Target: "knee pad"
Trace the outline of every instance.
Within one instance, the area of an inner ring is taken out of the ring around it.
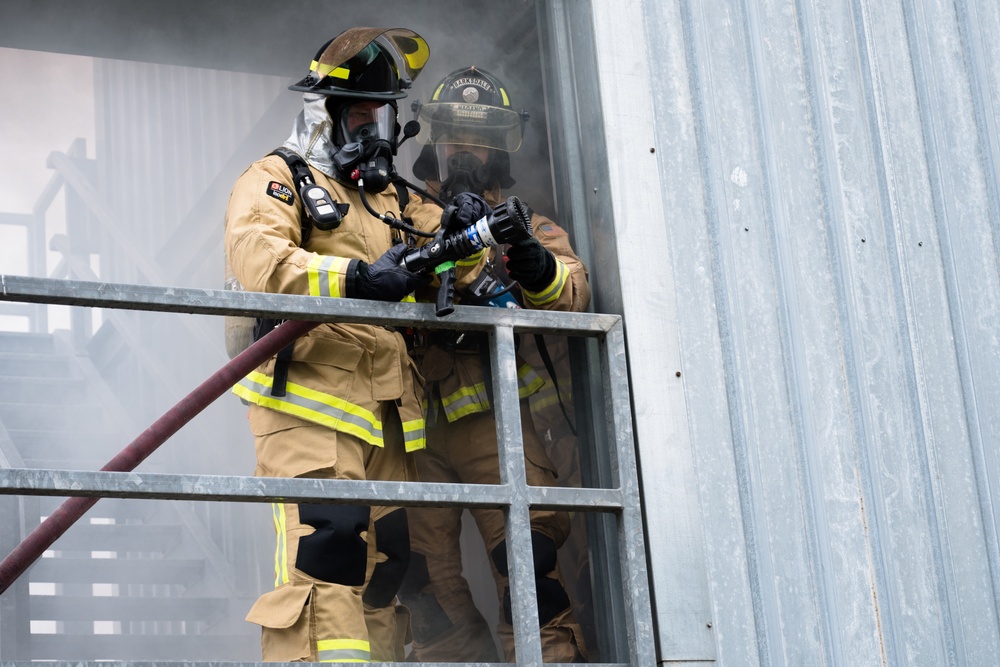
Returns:
[[[359,586],[364,583],[367,561],[367,543],[360,534],[367,530],[370,518],[370,507],[305,503],[298,505],[300,523],[315,527],[315,532],[299,539],[295,567],[311,577],[329,583],[352,586]]]
[[[380,608],[389,605],[395,597],[406,574],[410,560],[410,545],[407,519],[405,510],[398,509],[377,520],[374,525],[377,550],[386,555],[387,559],[376,564],[374,571],[363,595],[363,602],[372,607]]]
[[[410,559],[410,563],[398,592],[400,601],[411,611],[411,628],[414,640],[421,644],[426,644],[445,631],[452,627],[452,623],[436,598],[432,593],[423,592],[430,581],[426,558],[423,554],[412,552]]]
[[[540,627],[545,625],[558,614],[570,606],[570,601],[567,593],[559,580],[546,576],[556,568],[557,550],[554,540],[540,533],[532,530],[531,536],[535,585]],[[491,557],[498,571],[504,576],[509,576],[505,541],[501,541],[491,552]],[[504,589],[503,614],[506,622],[512,625],[512,613],[509,586]]]
[[[398,592],[401,598],[419,593],[430,583],[430,578],[425,554],[415,552],[411,552],[409,566],[406,571]]]

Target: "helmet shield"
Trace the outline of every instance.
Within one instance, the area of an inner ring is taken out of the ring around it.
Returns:
[[[518,150],[521,144],[522,128],[527,114],[513,111],[506,89],[500,80],[485,70],[475,67],[469,67],[454,71],[441,81],[428,103],[419,107],[418,117],[422,130],[417,136],[419,142],[432,145],[453,144],[476,146],[510,152]]]
[[[429,56],[429,48],[425,40],[409,29],[353,28],[342,33],[323,46],[312,61],[308,75],[297,83],[290,85],[288,89],[334,96],[389,100],[405,97],[407,89],[422,69]]]
[[[419,115],[422,130],[416,137],[421,143],[434,145],[455,144],[484,147],[509,152],[517,151],[520,147],[522,138],[521,127],[521,116],[514,110],[483,105],[448,102],[438,103],[432,102],[421,106]]]

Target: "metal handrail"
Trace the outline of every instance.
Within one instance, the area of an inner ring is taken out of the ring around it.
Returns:
[[[242,477],[15,469],[0,470],[0,494],[58,495],[80,497],[154,498],[248,502],[284,501],[412,506],[494,507],[506,512],[506,531],[516,649],[519,663],[542,664],[542,658],[533,585],[529,509],[586,510],[613,514],[618,522],[617,537],[630,665],[654,665],[652,625],[626,369],[622,320],[616,315],[459,307],[448,318],[435,317],[433,304],[385,303],[346,299],[53,280],[0,275],[0,301],[37,302],[75,306],[370,324],[431,329],[488,331],[497,423],[500,485],[484,485]],[[593,337],[599,342],[606,399],[606,416],[613,482],[610,488],[528,487],[525,477],[513,331]]]

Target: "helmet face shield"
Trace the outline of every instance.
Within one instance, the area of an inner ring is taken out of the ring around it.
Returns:
[[[413,104],[421,128],[416,137],[425,146],[414,165],[414,175],[425,180],[437,180],[440,185],[440,194],[446,199],[459,193],[468,191],[480,194],[493,187],[510,188],[515,182],[510,176],[510,154],[520,149],[524,125],[528,119],[527,111],[514,111],[506,88],[498,78],[485,70],[472,66],[453,71],[438,84],[429,102],[422,105],[418,101]]]
[[[393,28],[380,33],[376,40],[378,44],[388,47],[395,57],[400,77],[406,85],[402,86],[408,88],[426,65],[430,52],[427,42],[419,35],[411,30],[399,28]]]
[[[521,145],[522,135],[521,130],[522,120],[521,115],[511,109],[484,105],[449,102],[432,102],[421,106],[418,117],[421,125],[421,130],[416,139],[422,143],[435,145],[454,144],[476,146],[510,152],[517,151]]]

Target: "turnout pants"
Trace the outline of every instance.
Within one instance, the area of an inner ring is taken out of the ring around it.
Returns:
[[[309,661],[402,661],[404,627],[398,627],[395,594],[407,566],[409,552],[406,517],[402,508],[311,503],[275,503],[272,507],[276,535],[275,558],[275,589],[262,595],[247,614],[247,620],[262,626],[262,657],[265,662]],[[258,474],[274,471],[291,450],[305,448],[327,452],[328,466],[297,475],[301,477],[333,479],[415,480],[412,457],[404,453],[401,427],[394,406],[389,406],[383,417],[385,448],[370,446],[354,436],[251,405],[250,420],[258,456]]]
[[[407,508],[410,529],[412,554],[411,569],[400,596],[413,615],[413,653],[419,661],[496,661],[495,643],[484,618],[474,604],[468,583],[463,576],[459,541],[462,510],[458,508],[420,508]],[[570,520],[566,512],[532,511],[531,516],[532,537],[536,547],[536,574],[543,655],[547,662],[580,662],[586,654],[581,630],[576,622],[555,559],[555,550],[567,540]],[[499,484],[499,473],[495,422],[491,413],[475,413],[449,424],[443,417],[428,431],[428,449],[415,454],[420,481]],[[470,510],[487,550],[501,608],[497,630],[507,662],[515,659],[511,624],[503,514],[498,510]],[[534,430],[526,401],[520,403],[527,480],[530,485],[556,486],[555,470]],[[551,558],[539,558],[539,551],[550,551]]]

